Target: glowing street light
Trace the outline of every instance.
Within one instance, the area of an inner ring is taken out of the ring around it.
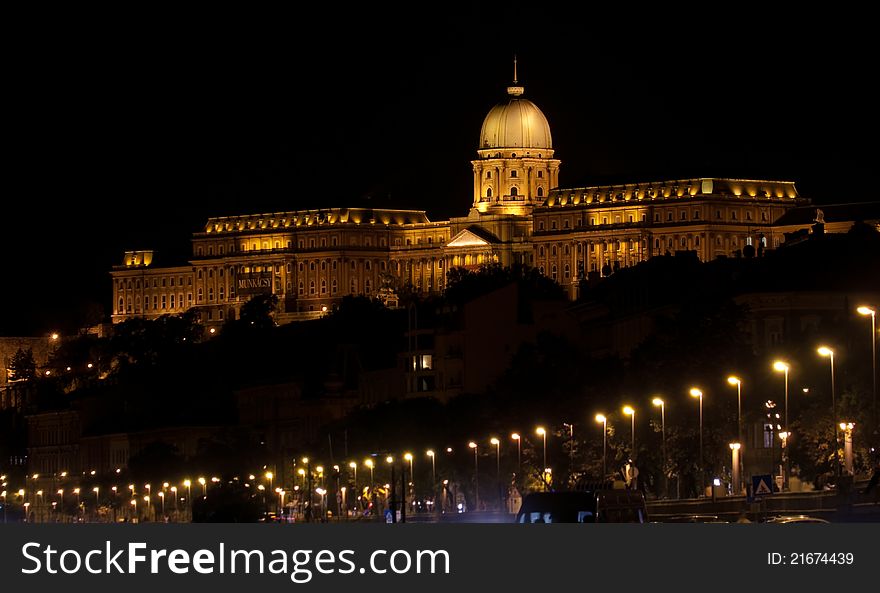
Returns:
[[[429,448],[426,452],[426,455],[431,458],[432,464],[432,485],[436,483],[436,467],[435,452]]]
[[[500,481],[500,440],[493,436],[490,440],[490,444],[496,446],[496,478]]]
[[[475,473],[475,510],[479,510],[479,490],[478,467],[478,446],[476,442],[472,441],[467,444],[469,448],[473,449],[474,453]]]
[[[349,468],[353,470],[353,475],[354,487],[357,492],[357,468],[358,464],[353,461],[349,463]]]
[[[734,376],[730,376],[726,379],[730,385],[734,385],[737,387],[738,407],[738,435],[739,443],[741,444],[743,440],[742,427],[741,394],[742,380],[738,377]]]
[[[652,401],[652,405],[660,407],[661,411],[661,429],[662,447],[663,467],[664,485],[666,481],[667,453],[666,452],[665,425],[665,404],[664,400],[658,397],[654,397]]]
[[[202,486],[203,494],[203,498],[206,497],[206,481],[204,477],[199,477],[197,481]]]
[[[704,492],[705,484],[705,472],[703,464],[703,392],[698,388],[694,387],[689,390],[690,396],[699,398],[699,465],[701,473],[701,492]]]
[[[844,458],[845,470],[849,475],[853,475],[853,429],[855,424],[851,422],[841,422],[839,425],[840,430],[844,431]]]
[[[595,422],[603,424],[603,482],[607,476],[606,457],[607,459],[607,419],[605,415],[600,413],[595,415]]]
[[[840,471],[839,444],[838,423],[836,417],[836,395],[835,384],[834,361],[834,350],[826,346],[822,346],[817,349],[818,354],[824,357],[828,357],[830,361],[831,393],[832,397],[832,423],[834,427],[835,435],[834,449],[835,453],[836,472],[839,476]]]
[[[633,458],[635,455],[635,434],[634,430],[635,418],[635,411],[632,407],[627,405],[623,409],[623,413],[626,415],[631,416],[631,452],[630,454]]]
[[[518,461],[518,471],[522,472],[521,471],[522,464],[521,463],[521,435],[515,432],[511,434],[511,439],[516,441],[517,445]]]
[[[536,434],[543,437],[543,467],[547,467],[546,440],[546,431],[544,427],[540,426],[536,428]],[[544,487],[546,491],[546,484],[545,482]]]
[[[370,472],[370,488],[372,489],[374,482],[374,460],[367,458],[364,463],[369,468]]]
[[[775,371],[784,373],[785,396],[784,403],[784,426],[787,431],[788,429],[788,389],[790,365],[784,361],[778,360],[773,363],[773,368]]]
[[[740,495],[742,491],[740,464],[740,455],[741,443],[738,442],[734,443],[730,443],[729,446],[731,450],[732,458],[732,462],[731,466],[732,470],[732,485],[736,487],[735,495]]]
[[[862,305],[857,308],[857,312],[861,315],[866,316],[870,315],[871,319],[872,353],[872,389],[873,419],[875,435],[878,429],[878,420],[880,420],[880,416],[878,416],[877,399],[877,353],[876,340],[877,336],[876,321],[876,307]]]
[[[185,479],[187,480],[184,480],[183,484],[187,489],[187,502],[191,502],[191,482],[189,479]]]

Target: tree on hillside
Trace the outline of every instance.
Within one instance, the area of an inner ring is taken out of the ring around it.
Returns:
[[[9,374],[8,380],[15,381],[29,380],[34,378],[36,374],[36,367],[33,355],[32,349],[23,350],[20,347],[15,353],[10,361],[8,370]]]

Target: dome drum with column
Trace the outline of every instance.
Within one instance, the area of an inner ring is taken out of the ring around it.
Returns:
[[[533,206],[542,202],[558,184],[559,160],[553,158],[552,138],[549,125],[545,116],[533,102],[523,98],[524,88],[516,85],[507,88],[508,97],[490,110],[483,122],[478,149],[479,160],[472,161],[474,176],[474,209],[481,213],[527,215]]]

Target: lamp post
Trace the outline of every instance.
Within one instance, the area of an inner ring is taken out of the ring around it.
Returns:
[[[734,376],[730,376],[726,379],[730,385],[735,385],[737,388],[738,412],[738,442],[741,446],[743,439],[742,424],[741,391],[742,380],[738,377]]]
[[[160,497],[161,505],[161,512],[163,517],[163,521],[164,521],[165,509],[165,491],[161,491],[156,494]]]
[[[836,402],[835,385],[834,362],[834,350],[826,346],[822,346],[817,349],[819,355],[829,358],[830,362],[831,391],[832,399],[832,423],[834,427],[835,435],[834,447],[835,455],[836,475],[840,474],[839,444],[838,423],[836,419]]]
[[[412,486],[413,499],[413,503],[415,503],[415,482],[413,465],[414,461],[413,455],[407,451],[404,455],[404,459],[409,462],[410,468],[410,479],[409,481]],[[404,477],[403,482],[403,508],[407,508],[408,485]]]
[[[436,482],[436,465],[435,452],[430,449],[426,451],[426,455],[431,458],[432,466],[432,491]]]
[[[183,484],[187,489],[187,503],[190,504],[191,498],[191,481],[187,478],[183,483]]]
[[[370,472],[370,490],[372,491],[373,486],[374,482],[374,463],[372,459],[365,459],[365,465],[369,468]]]
[[[787,488],[788,482],[790,458],[788,447],[788,438],[790,435],[788,419],[788,395],[789,373],[790,367],[788,363],[779,360],[774,362],[773,367],[775,371],[784,373],[784,425],[782,433],[786,434],[782,441],[782,451],[784,456],[783,471],[783,489]]]
[[[844,433],[844,462],[846,471],[849,475],[853,475],[853,429],[855,424],[851,422],[840,422],[839,427]]]
[[[203,498],[206,497],[206,487],[207,489],[206,483],[206,479],[203,477],[199,477],[197,481],[202,487],[203,494]]]
[[[690,396],[699,398],[699,464],[701,480],[700,481],[700,488],[701,496],[705,493],[705,474],[703,458],[703,392],[698,388],[694,387],[689,390]]]
[[[521,435],[515,432],[511,434],[511,439],[516,441],[517,445],[518,461],[518,471],[521,472],[521,466],[522,468],[521,459]]]
[[[607,460],[607,417],[600,413],[595,416],[596,423],[601,423],[603,426],[603,454],[602,459],[603,467],[602,465],[603,471],[602,477],[603,483],[607,476],[606,458]]]
[[[740,455],[741,443],[737,442],[735,443],[730,443],[729,445],[732,455],[732,462],[731,466],[732,470],[732,487],[736,487],[735,495],[740,495],[742,491],[740,465]]]
[[[663,467],[664,490],[668,491],[666,482],[667,478],[667,454],[665,434],[665,404],[664,400],[656,396],[652,401],[653,406],[659,406],[661,410],[661,436]],[[668,494],[664,491],[664,495]]]
[[[500,482],[500,440],[493,436],[490,440],[490,444],[496,446],[496,477]]]
[[[877,400],[877,370],[876,339],[877,335],[876,324],[876,308],[869,306],[859,306],[856,311],[863,316],[870,315],[871,319],[872,353],[872,413],[873,427],[875,439],[878,429],[878,421],[880,417],[878,417]]]
[[[540,426],[536,428],[536,434],[543,437],[543,466],[541,467],[547,468],[546,439],[546,431],[544,427]],[[543,488],[546,490],[546,481]]]
[[[356,493],[358,491],[357,478],[357,463],[353,461],[349,463],[349,467],[353,470],[353,477],[354,489]]]
[[[635,457],[635,433],[634,429],[635,419],[635,411],[632,407],[627,405],[623,409],[624,414],[631,417],[631,448],[630,457]]]
[[[0,497],[2,497],[3,501],[3,522],[6,523],[7,521],[7,491],[3,489],[0,493]],[[62,504],[63,507],[63,501]]]
[[[469,448],[473,449],[474,453],[475,475],[475,510],[479,510],[479,491],[478,468],[478,446],[476,442],[472,441],[467,444]]]

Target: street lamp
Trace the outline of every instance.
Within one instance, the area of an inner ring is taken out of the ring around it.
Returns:
[[[689,390],[690,396],[699,398],[699,463],[701,478],[700,489],[704,494],[705,480],[705,473],[703,461],[703,392],[698,388],[694,387]]]
[[[353,461],[349,463],[349,467],[353,470],[353,476],[354,488],[356,492],[358,488],[357,485],[357,465],[359,465],[355,462]]]
[[[436,475],[435,452],[430,449],[426,451],[426,455],[430,457],[432,462],[432,485],[436,483]]]
[[[500,440],[493,436],[490,440],[490,444],[496,446],[496,478],[500,481]]]
[[[627,405],[623,409],[623,413],[626,415],[631,416],[631,451],[630,456],[633,457],[635,456],[635,436],[634,432],[635,416],[635,411],[632,407]]]
[[[783,476],[783,488],[787,485],[788,481],[790,458],[787,439],[790,435],[788,419],[788,395],[789,373],[790,367],[788,363],[779,360],[774,362],[773,367],[775,371],[784,373],[784,431],[785,436],[782,440],[782,449],[785,459],[783,466],[784,475]]]
[[[472,441],[467,444],[469,448],[473,449],[474,453],[475,473],[475,510],[479,510],[479,491],[478,468],[478,446],[476,442]]]
[[[165,511],[165,491],[161,491],[156,494],[160,497],[161,503],[161,512],[164,519]]]
[[[788,428],[788,382],[790,368],[789,364],[780,360],[778,360],[773,363],[773,368],[775,371],[784,373],[785,396],[784,401],[784,427],[787,432]]]
[[[667,460],[667,455],[665,433],[665,404],[664,400],[658,397],[654,397],[651,403],[655,406],[659,406],[661,410],[661,430],[662,446],[663,468],[664,484],[666,480]]]
[[[191,481],[187,478],[183,483],[183,484],[187,489],[187,502],[190,503],[191,499]]]
[[[732,487],[734,484],[736,488],[735,495],[740,495],[742,491],[740,465],[740,455],[741,443],[737,442],[735,443],[730,443],[729,446],[731,450],[732,458],[732,462],[731,466],[732,470]]]
[[[374,460],[367,458],[364,463],[369,468],[370,472],[370,486],[371,492],[374,482]]]
[[[544,427],[540,426],[536,428],[536,434],[543,437],[543,467],[547,468],[546,439],[546,431]],[[546,491],[546,482],[544,487]]]
[[[741,390],[742,380],[735,376],[730,376],[726,379],[730,385],[734,385],[737,387],[738,407],[738,435],[739,443],[741,444],[743,439],[742,428],[741,394]]]
[[[606,460],[607,442],[607,417],[600,413],[595,416],[596,423],[601,423],[603,426],[603,475],[602,477],[603,483],[607,476]]]
[[[826,346],[822,346],[817,349],[818,354],[824,357],[828,357],[830,360],[832,405],[832,423],[834,427],[835,437],[834,448],[835,452],[836,474],[840,474],[839,443],[838,424],[836,418],[836,404],[835,385],[834,362],[834,350]]]
[[[207,496],[206,495],[206,481],[204,477],[199,477],[198,480],[199,484],[202,486],[203,492],[203,497]]]
[[[878,421],[880,417],[878,417],[877,400],[877,359],[876,338],[877,334],[876,325],[876,308],[869,306],[859,306],[856,311],[864,317],[870,315],[871,319],[872,353],[872,389],[873,419],[875,438],[878,428]]]
[[[515,432],[511,434],[511,439],[517,442],[518,462],[518,466],[520,473],[521,471],[521,435]]]
[[[853,475],[853,429],[855,424],[851,422],[840,422],[839,427],[844,433],[844,462],[846,471],[849,475]]]

